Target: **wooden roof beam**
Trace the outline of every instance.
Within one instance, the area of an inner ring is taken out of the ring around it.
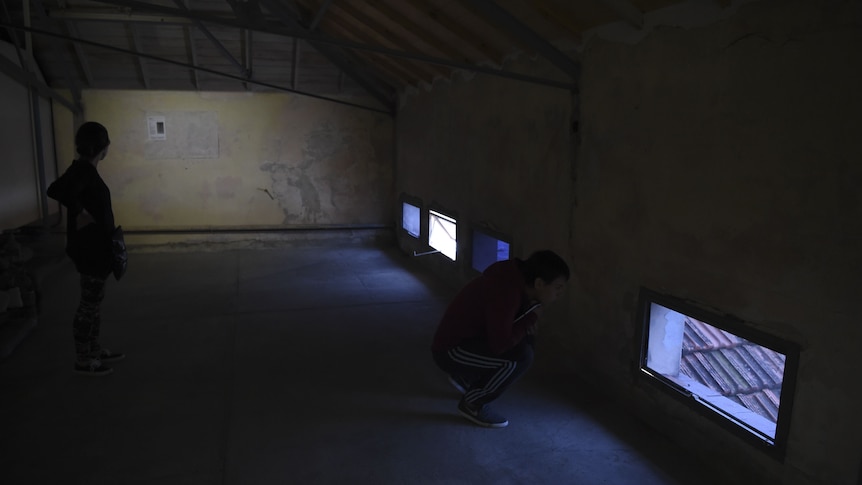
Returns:
[[[200,12],[185,12],[178,9],[145,3],[135,0],[90,0],[95,2],[141,9],[186,18],[196,18],[205,22],[238,28],[248,28],[261,32],[288,37],[304,39],[323,48],[329,46],[377,53],[391,57],[404,58],[453,67],[467,71],[480,73],[563,89],[575,89],[572,83],[543,78],[472,64],[403,51],[368,45],[333,38],[309,32],[296,23],[288,25],[288,28],[263,21],[256,21],[250,24],[241,22],[238,20]],[[335,54],[342,55],[341,59],[351,63],[350,57],[343,56],[341,50],[334,50]],[[350,72],[361,70],[357,65],[357,69],[344,70],[355,81],[357,80]],[[271,2],[274,0],[260,0],[264,2]],[[352,63],[347,66],[352,69]],[[298,25],[295,28],[289,25]],[[0,25],[6,25],[1,21]]]
[[[517,38],[548,60],[554,65],[574,79],[579,78],[580,66],[568,56],[559,50],[543,37],[521,22],[506,10],[500,7],[492,0],[463,0],[472,8],[483,15],[485,20]]]
[[[314,32],[323,18],[328,8],[331,4],[333,0],[325,0],[320,7],[315,15],[308,28],[310,32]]]
[[[404,70],[393,64],[390,59],[378,54],[369,53],[365,53],[360,56],[370,63],[375,65],[376,69],[380,71],[385,82],[396,90],[418,82],[414,73],[405,73]]]
[[[369,94],[380,102],[391,113],[395,113],[395,97],[384,88],[380,87],[378,82],[365,73],[353,62],[347,54],[329,45],[318,42],[308,41],[312,46],[337,67],[344,72],[355,82],[366,90]],[[291,12],[290,8],[283,6],[279,0],[260,0],[270,11],[281,19],[284,24],[293,29],[310,34],[308,29],[292,16],[296,12]]]
[[[404,85],[414,84],[423,81],[423,74],[417,73],[418,69],[414,70],[409,69],[402,64],[393,59],[379,56],[378,54],[370,56],[377,59],[374,63],[375,67],[387,66],[390,72],[398,73],[398,77]],[[331,16],[327,21],[328,25],[333,25],[341,31],[339,33],[358,42],[369,42],[366,34],[362,33],[354,26],[341,19],[337,18]]]
[[[372,30],[378,43],[390,48],[395,48],[399,47],[399,41],[403,45],[403,38],[393,42],[383,33],[386,29],[375,21],[360,11],[346,4],[340,3],[332,9],[341,13],[347,22]],[[435,65],[408,61],[407,64],[431,78],[436,76],[447,77],[450,73]],[[375,41],[365,33],[357,37],[360,42],[368,43]]]
[[[459,60],[469,62],[479,59],[471,59],[461,51],[452,47],[433,33],[422,27],[410,19],[402,13],[396,10],[386,3],[377,1],[371,2],[365,0],[361,0],[361,7],[365,10],[374,10],[387,19],[403,28],[412,35],[429,46],[440,54],[453,60]]]
[[[626,21],[634,27],[639,30],[643,29],[644,25],[644,15],[637,7],[628,0],[600,0],[606,5],[612,9]]]
[[[460,22],[435,6],[427,4],[419,0],[406,0],[412,7],[426,15],[443,29],[447,30],[460,39],[468,43],[470,47],[483,55],[489,60],[496,64],[501,62],[503,55],[484,43],[484,41],[466,27]]]
[[[549,21],[557,25],[572,36],[574,40],[581,44],[582,40],[582,32],[586,29],[571,18],[571,12],[559,10],[557,6],[553,5],[547,0],[532,0],[530,6],[536,10]]]

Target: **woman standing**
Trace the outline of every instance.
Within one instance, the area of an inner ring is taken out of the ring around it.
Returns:
[[[66,253],[73,261],[80,276],[81,298],[73,320],[73,331],[76,353],[75,372],[95,376],[109,375],[113,370],[104,364],[124,359],[125,355],[101,347],[99,343],[100,323],[100,309],[105,293],[106,280],[112,271],[113,259],[112,239],[115,229],[110,192],[97,170],[98,165],[106,156],[110,142],[106,128],[97,122],[86,122],[78,130],[75,137],[77,157],[69,168],[47,190],[48,196],[60,202],[67,210],[67,230]]]

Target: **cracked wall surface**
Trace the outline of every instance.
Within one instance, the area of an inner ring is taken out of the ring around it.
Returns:
[[[373,166],[379,151],[383,151],[382,156],[387,157],[389,148],[383,144],[375,147],[370,131],[374,128],[357,121],[353,123],[325,120],[303,134],[298,159],[292,160],[282,158],[280,149],[274,160],[260,164],[260,170],[270,175],[272,192],[278,200],[293,201],[282,205],[284,224],[311,223],[342,223],[345,217],[362,219],[362,211],[367,210],[369,201],[387,205],[387,192],[366,192],[369,187],[386,187],[390,182],[385,179],[391,175]]]

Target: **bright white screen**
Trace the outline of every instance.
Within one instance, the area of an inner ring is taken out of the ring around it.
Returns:
[[[429,211],[429,245],[433,248],[438,250],[453,261],[456,259],[457,250],[456,229],[456,220],[434,211]]]

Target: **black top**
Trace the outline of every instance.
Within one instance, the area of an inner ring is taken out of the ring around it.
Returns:
[[[111,240],[114,229],[114,218],[112,210],[110,190],[98,173],[95,166],[86,161],[75,160],[62,176],[57,179],[47,190],[47,195],[58,201],[67,208],[67,231],[66,252],[75,263],[79,272],[92,275],[107,276],[111,270],[112,255]],[[77,218],[81,213],[85,209],[92,217],[95,222],[81,228],[77,228]]]

